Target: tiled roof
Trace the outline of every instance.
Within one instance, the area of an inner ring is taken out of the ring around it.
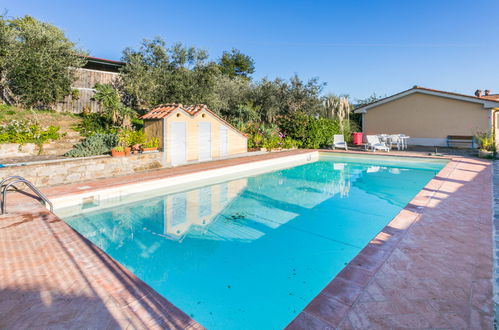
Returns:
[[[225,120],[212,111],[204,104],[190,105],[175,104],[162,104],[155,107],[145,114],[139,118],[142,119],[162,119],[167,117],[175,111],[177,110],[181,110],[193,117],[203,110],[209,113],[214,117],[225,124],[231,129],[242,136],[247,137],[245,135]]]
[[[429,91],[446,94],[451,95],[466,97],[472,97],[470,98],[480,99],[497,100],[499,97],[499,95],[496,94],[488,96],[484,96],[478,97],[474,95],[470,95],[452,92],[445,91],[434,89],[427,88],[419,86],[415,86],[411,89],[417,89],[422,90]]]
[[[186,112],[190,115],[193,116],[203,110],[206,110],[212,113],[207,107],[207,106],[203,104],[193,105],[187,105],[185,106],[181,104],[163,104],[157,106],[141,117],[141,119],[159,119],[164,118],[168,116],[176,110],[182,110]]]
[[[485,104],[483,103],[488,102],[490,105],[490,102],[499,103],[499,94],[495,94],[488,96],[484,96],[478,97],[474,95],[469,95],[427,88],[416,85],[412,88],[398,93],[378,100],[368,104],[365,104],[354,109],[354,113],[361,113],[367,109],[371,108],[378,105],[416,92],[428,93],[429,94],[445,96],[448,95],[449,98],[464,99],[473,102]]]
[[[499,99],[499,94],[494,94],[490,95],[485,95],[480,98],[482,98],[490,100],[498,101]]]

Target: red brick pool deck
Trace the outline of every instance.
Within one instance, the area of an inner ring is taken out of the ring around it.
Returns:
[[[456,328],[493,329],[492,291],[492,163],[474,158],[456,157],[361,251],[287,327],[291,329]],[[54,215],[21,194],[11,194],[9,198],[9,214],[0,216],[0,329],[51,328],[124,328],[149,329],[153,328],[194,329],[202,327],[118,263],[76,232]],[[299,151],[270,154],[191,165],[142,173],[134,175],[43,189],[49,198],[89,190],[160,178],[308,151]]]

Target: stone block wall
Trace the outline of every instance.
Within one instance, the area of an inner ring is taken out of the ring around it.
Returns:
[[[7,157],[16,157],[31,156],[39,154],[39,147],[32,143],[22,145],[15,143],[2,143],[0,146],[0,158]]]
[[[152,153],[133,155],[126,157],[119,157],[103,156],[83,158],[65,159],[54,161],[49,161],[21,166],[11,166],[0,168],[0,179],[12,175],[19,175],[27,179],[39,187],[66,184],[100,178],[112,177],[165,167],[166,162],[161,151],[156,153]]]

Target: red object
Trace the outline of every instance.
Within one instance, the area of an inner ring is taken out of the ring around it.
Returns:
[[[352,132],[353,138],[353,144],[358,145],[362,145],[363,133],[361,132],[354,132],[353,134]]]

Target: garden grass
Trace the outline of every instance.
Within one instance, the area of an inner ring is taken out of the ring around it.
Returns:
[[[12,120],[27,120],[36,122],[43,127],[47,127],[51,125],[60,127],[60,132],[63,133],[74,132],[73,127],[77,125],[81,121],[81,117],[75,114],[67,113],[61,113],[50,110],[32,110],[14,107],[7,105],[0,105],[0,124],[4,124],[9,122]]]

